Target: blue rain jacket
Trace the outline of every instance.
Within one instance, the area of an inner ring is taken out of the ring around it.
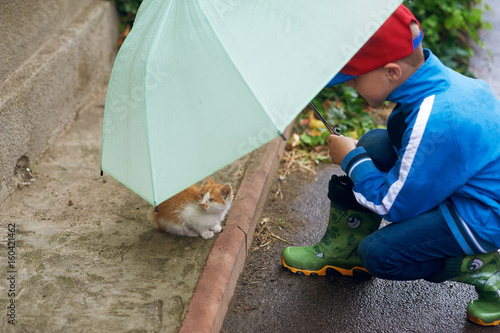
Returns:
[[[342,168],[355,183],[353,190],[358,202],[391,222],[401,222],[433,209],[439,207],[455,237],[466,254],[485,253],[494,251],[500,247],[500,102],[484,81],[466,77],[445,66],[428,50],[424,50],[426,61],[411,77],[389,95],[388,100],[398,103],[388,119],[388,132],[399,158],[395,165],[387,174],[379,171],[368,156],[364,148],[359,147],[349,153],[342,162]]]

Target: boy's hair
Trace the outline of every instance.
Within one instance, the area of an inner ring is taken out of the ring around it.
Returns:
[[[416,49],[409,55],[401,59],[402,62],[411,66],[415,68],[420,66],[421,64],[425,62],[423,51],[422,43],[420,43]],[[412,37],[415,38],[420,34],[420,28],[418,24],[414,21],[413,20],[410,24],[410,28],[412,32]]]

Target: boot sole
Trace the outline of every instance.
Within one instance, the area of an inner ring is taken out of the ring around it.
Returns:
[[[486,323],[482,320],[479,318],[472,316],[468,315],[467,317],[470,321],[482,326],[498,326],[500,323],[500,319],[494,322],[490,323]]]
[[[351,276],[357,279],[363,280],[367,280],[373,277],[364,267],[360,267],[356,266],[350,269],[346,269],[338,267],[332,266],[325,266],[319,270],[314,271],[310,270],[304,270],[288,266],[285,262],[283,256],[281,259],[282,267],[286,270],[290,272],[298,275],[315,276],[337,276],[341,275],[346,276]]]

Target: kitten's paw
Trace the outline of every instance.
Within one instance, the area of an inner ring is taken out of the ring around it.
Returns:
[[[220,233],[222,231],[222,227],[219,225],[215,225],[211,230],[215,233]]]
[[[206,232],[202,232],[201,235],[204,239],[209,239],[213,237],[214,236],[214,232],[210,231],[204,231]]]

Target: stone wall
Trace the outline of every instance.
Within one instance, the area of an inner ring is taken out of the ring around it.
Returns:
[[[106,86],[116,53],[116,42],[118,35],[118,19],[113,1],[95,0],[0,0],[0,197],[0,203],[14,190],[19,180],[14,174],[17,163],[35,163],[50,143],[75,117],[80,109],[89,102],[96,91]]]

